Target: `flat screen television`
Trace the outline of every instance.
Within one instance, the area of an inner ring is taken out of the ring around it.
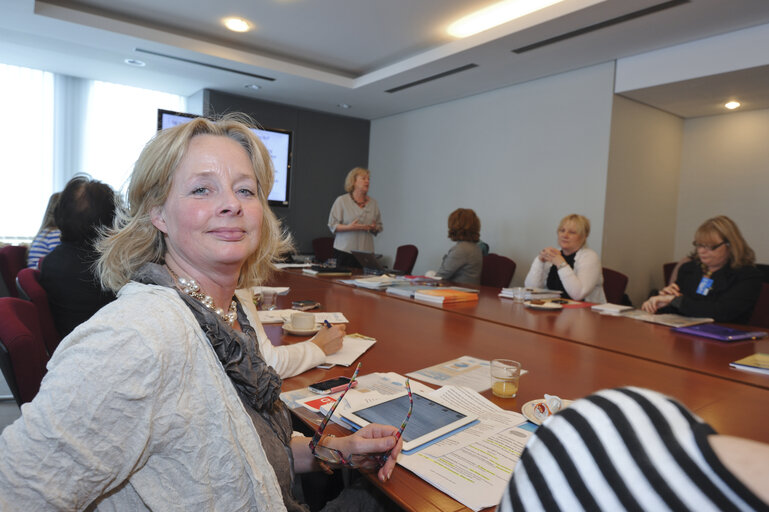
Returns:
[[[275,174],[273,187],[268,197],[269,206],[289,206],[289,193],[292,139],[292,132],[287,130],[267,128],[257,129],[251,128],[264,144],[271,157]],[[157,128],[161,130],[185,123],[199,116],[194,114],[174,112],[158,108]]]

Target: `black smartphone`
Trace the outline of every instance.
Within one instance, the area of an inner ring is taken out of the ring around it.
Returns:
[[[314,309],[320,307],[320,303],[316,301],[310,300],[301,300],[297,301],[292,301],[292,309],[303,311]]]
[[[339,377],[335,378],[329,379],[312,384],[308,386],[309,390],[317,394],[332,394],[344,390],[350,381],[350,377]],[[352,388],[357,385],[357,381],[352,384]]]

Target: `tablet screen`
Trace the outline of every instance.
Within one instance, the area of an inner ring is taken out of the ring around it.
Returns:
[[[451,409],[418,394],[413,393],[414,405],[412,415],[403,433],[404,442],[409,442],[438,430],[460,420],[467,418],[465,414]],[[356,411],[355,415],[371,423],[378,423],[399,427],[405,418],[409,407],[409,399],[406,394],[397,398]]]

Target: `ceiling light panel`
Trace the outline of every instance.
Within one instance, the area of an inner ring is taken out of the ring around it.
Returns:
[[[522,17],[555,4],[559,3],[564,0],[503,0],[462,18],[453,23],[448,27],[447,32],[454,37],[463,38],[488,30],[494,27]]]

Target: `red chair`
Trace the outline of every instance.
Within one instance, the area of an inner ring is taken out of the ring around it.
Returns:
[[[508,287],[514,275],[516,264],[513,260],[495,253],[490,253],[483,257],[483,266],[481,276],[481,285],[490,286],[501,288]]]
[[[418,254],[418,250],[416,245],[401,245],[397,248],[395,260],[393,264],[393,270],[401,271],[408,275],[412,273]]]
[[[607,301],[607,302],[615,304],[623,304],[623,298],[629,279],[627,276],[619,272],[603,267],[603,286]]]
[[[46,364],[48,359],[39,325],[39,319],[34,303],[16,298],[6,297],[0,299],[0,368],[18,405],[31,401],[36,395],[39,390],[40,384],[46,372]]]
[[[5,283],[9,296],[14,297],[18,297],[15,283],[16,275],[21,269],[26,268],[26,261],[28,249],[26,246],[17,246],[10,245],[0,248],[0,275]]]
[[[748,323],[753,326],[769,328],[769,283],[763,282],[761,292],[750,319]]]
[[[41,272],[33,268],[24,268],[17,275],[16,282],[21,298],[31,301],[37,309],[40,320],[41,331],[45,344],[48,355],[51,356],[61,340],[61,337],[56,328],[49,304],[46,291],[39,283]]]
[[[313,239],[312,243],[315,260],[321,263],[326,261],[329,259],[334,257],[333,247],[334,237],[321,237]]]

